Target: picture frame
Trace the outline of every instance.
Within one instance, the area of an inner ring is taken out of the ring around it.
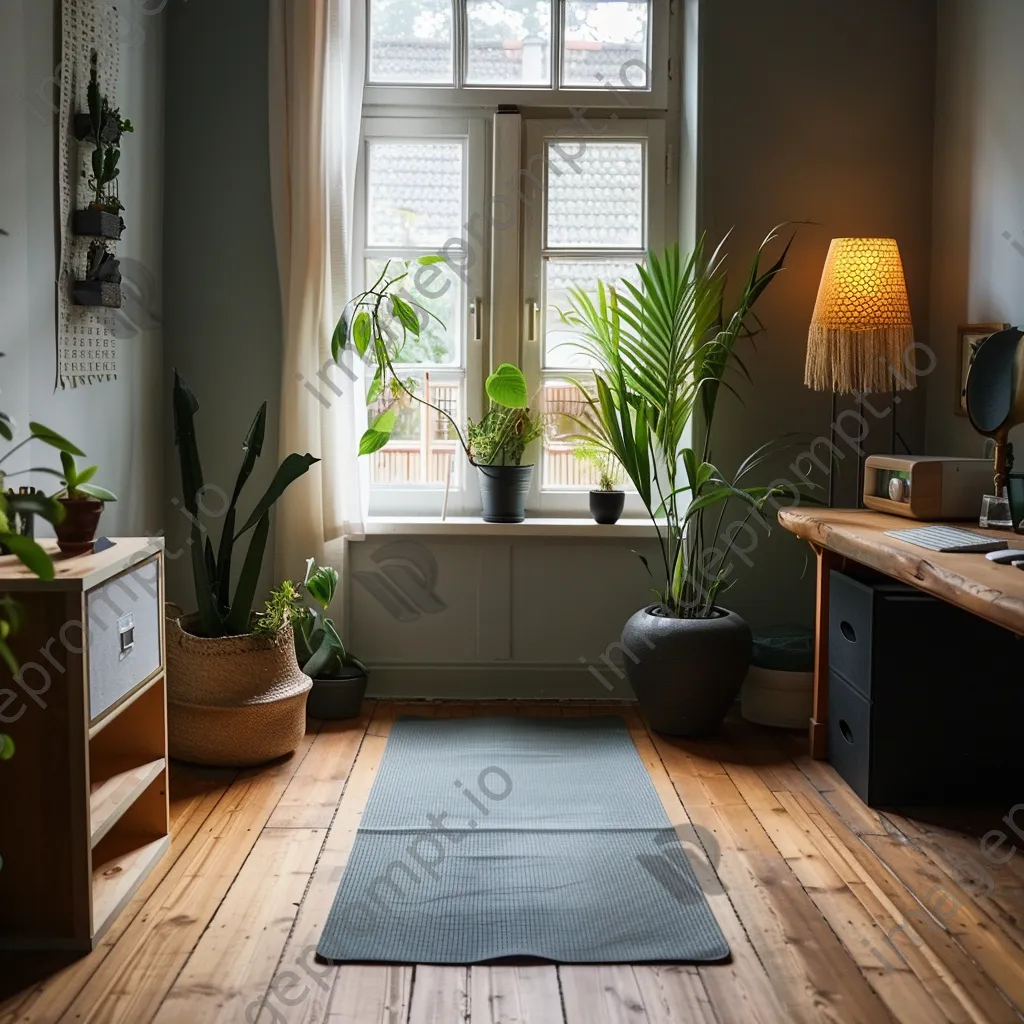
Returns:
[[[958,326],[958,340],[957,349],[958,355],[957,390],[955,413],[960,416],[967,417],[966,394],[967,378],[977,350],[983,342],[996,333],[1008,329],[1011,325],[1007,323],[992,322]]]

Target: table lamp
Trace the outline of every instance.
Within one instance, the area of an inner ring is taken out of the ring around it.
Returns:
[[[814,390],[832,392],[830,439],[835,452],[837,394],[892,392],[892,448],[896,447],[896,390],[911,390],[916,387],[916,373],[905,357],[915,338],[901,255],[895,238],[835,238],[831,242],[809,331],[804,384]],[[834,471],[830,460],[829,479],[829,507],[834,506]],[[860,501],[863,452],[858,453],[858,506]]]

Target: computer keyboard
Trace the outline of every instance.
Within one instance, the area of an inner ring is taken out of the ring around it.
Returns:
[[[885,535],[904,542],[936,552],[947,553],[985,553],[1009,548],[1008,541],[988,538],[976,532],[945,526],[928,526],[902,530],[885,531]]]

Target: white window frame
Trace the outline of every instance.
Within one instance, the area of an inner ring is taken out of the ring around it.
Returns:
[[[506,85],[499,86],[458,84],[464,82],[467,60],[465,22],[465,0],[453,0],[453,38],[454,84],[375,84],[370,81],[370,37],[373,0],[367,0],[367,55],[364,103],[368,105],[441,107],[456,105],[469,105],[492,108],[513,102],[523,107],[542,107],[604,109],[619,107],[663,112],[668,110],[669,84],[678,73],[670,52],[670,21],[676,0],[651,0],[648,33],[648,88],[636,88],[626,82],[611,82],[593,89],[558,85],[561,73],[564,0],[556,0],[557,16],[553,19],[551,47],[552,86]]]
[[[550,255],[607,258],[626,254],[628,250],[547,248],[545,235],[544,200],[547,180],[546,142],[557,138],[565,146],[581,141],[580,127],[574,124],[567,135],[567,120],[538,119],[525,122],[523,168],[542,166],[543,176],[529,175],[524,178],[522,269],[523,296],[525,300],[521,346],[523,368],[532,395],[538,392],[545,378],[558,373],[543,367],[544,291],[544,258]],[[660,252],[670,239],[666,239],[666,194],[671,174],[666,161],[665,123],[660,120],[587,119],[596,141],[642,140],[646,143],[645,223],[642,247],[628,253],[640,262],[648,251]],[[542,462],[538,456],[527,507],[529,511],[542,516],[588,516],[588,491],[577,489],[545,489],[541,488]],[[639,517],[647,514],[638,495],[627,491],[625,515]],[[574,376],[585,379],[587,373],[576,370]]]
[[[463,402],[461,430],[465,433],[465,416],[478,420],[482,414],[485,355],[489,347],[488,326],[480,308],[488,279],[490,239],[487,231],[481,243],[479,225],[490,223],[483,213],[489,208],[489,169],[488,146],[490,128],[486,119],[479,117],[363,117],[356,185],[357,200],[353,234],[354,250],[353,285],[357,292],[373,283],[365,281],[366,259],[411,258],[424,252],[393,247],[366,247],[366,220],[369,208],[366,157],[370,140],[466,140],[464,172],[464,205],[461,232],[462,249],[448,247],[449,265],[458,272],[460,254],[465,254],[463,292],[465,299],[461,334],[463,345],[461,366],[450,371],[443,368],[403,365],[399,368],[414,375],[426,370],[439,377],[461,373],[463,380]],[[440,515],[445,503],[445,486],[408,484],[390,485],[377,484],[370,487],[370,515],[375,516]],[[457,445],[457,474],[448,494],[447,510],[450,515],[473,515],[479,508],[479,483]],[[366,384],[373,374],[366,373]]]

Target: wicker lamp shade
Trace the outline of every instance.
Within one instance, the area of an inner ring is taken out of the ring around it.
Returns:
[[[906,351],[914,342],[913,325],[900,252],[895,238],[837,238],[832,241],[825,265],[809,334],[804,384],[815,390],[843,394],[853,392],[877,393],[912,389],[917,385],[913,367],[905,362]]]

